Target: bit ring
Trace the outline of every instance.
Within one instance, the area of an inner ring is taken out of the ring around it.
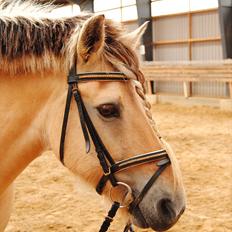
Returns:
[[[111,201],[113,202],[117,201],[113,199],[112,193],[113,189],[114,189],[119,186],[123,186],[127,191],[126,195],[123,197],[121,202],[119,202],[120,204],[120,208],[125,208],[129,206],[133,200],[133,196],[131,187],[127,184],[123,182],[117,182],[117,185],[116,186],[112,186],[109,193]],[[128,200],[126,203],[125,200],[128,199]]]

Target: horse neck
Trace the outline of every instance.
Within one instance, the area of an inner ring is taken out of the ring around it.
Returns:
[[[46,135],[45,131],[46,119],[49,106],[51,104],[50,99],[56,95],[54,92],[59,90],[59,86],[63,86],[64,89],[66,84],[60,85],[62,79],[55,78],[53,74],[47,74],[47,77],[39,77],[35,75],[29,75],[13,77],[9,77],[6,75],[0,74],[0,126],[1,130],[0,137],[0,162],[1,166],[0,171],[0,194],[21,172],[29,163],[42,153],[49,148],[48,144],[45,139]]]

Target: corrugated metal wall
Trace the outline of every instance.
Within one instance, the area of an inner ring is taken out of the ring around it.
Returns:
[[[192,60],[221,60],[222,58],[222,47],[221,42],[216,41],[214,42],[202,42],[194,43],[192,46]]]
[[[169,94],[178,95],[182,95],[182,97],[184,93],[183,92],[183,84],[180,82],[167,82],[158,81],[154,82],[154,88],[156,92],[156,93]]]
[[[215,38],[220,37],[220,30],[218,13],[216,12],[206,12],[208,13],[203,13],[193,14],[192,17],[192,38],[198,39],[199,38]],[[219,41],[199,42],[194,43],[192,46],[192,60],[220,60],[223,58],[222,53],[222,47],[220,39]]]
[[[228,94],[227,87],[224,83],[218,82],[203,82],[199,83],[195,82],[193,83],[192,84],[192,96],[199,96],[210,97],[223,98],[228,97]]]
[[[220,37],[220,30],[218,12],[209,12],[207,13],[200,13],[192,15],[192,38],[207,38]],[[192,60],[219,60],[223,58],[221,41],[198,42],[193,44],[192,47]],[[204,82],[202,83],[192,83],[192,95],[195,96],[219,97],[228,97],[228,93],[227,89],[228,87],[226,83],[210,82]]]
[[[216,12],[206,12],[202,13],[192,14],[192,38],[206,38],[220,36],[220,30],[218,13]]]
[[[184,14],[165,17],[155,17],[153,21],[153,40],[155,45],[153,50],[154,54],[154,60],[159,61],[186,61],[190,59],[189,50],[189,43],[184,41],[188,41],[190,35],[193,40],[191,43],[191,59],[195,61],[216,60],[220,60],[223,58],[222,53],[222,47],[220,39],[220,32],[218,12],[216,11],[208,11],[191,13],[191,34],[189,30],[189,19],[188,14]],[[192,83],[192,92],[193,96],[223,97],[228,97],[228,85],[222,83],[203,82],[205,83]],[[154,88],[157,92],[164,93],[176,94],[178,95],[183,94],[183,88],[181,83],[169,82],[154,82]],[[136,22],[127,25],[127,28],[131,31],[138,27]],[[202,42],[201,39],[209,39],[209,41]],[[179,40],[184,40],[181,42],[175,42]],[[218,38],[214,41],[212,38]],[[171,40],[175,43],[170,43]]]
[[[153,22],[153,41],[155,42],[164,41],[179,40],[188,38],[188,23],[186,15],[180,15],[173,17],[160,17],[156,18]],[[188,46],[185,44],[165,44],[167,45],[156,46],[153,51],[154,52],[153,56],[156,61],[173,61],[188,60]],[[156,82],[155,85],[157,93],[168,94],[183,95],[183,90],[182,83],[176,82]]]
[[[154,59],[157,61],[181,61],[188,60],[188,46],[185,44],[177,44],[173,45],[169,44],[170,45],[161,46],[157,46],[156,49],[152,50],[154,51]]]
[[[187,17],[185,16],[177,16],[173,17],[164,17],[156,18],[153,22],[153,40],[155,41],[170,40],[187,39],[188,37],[188,24]]]

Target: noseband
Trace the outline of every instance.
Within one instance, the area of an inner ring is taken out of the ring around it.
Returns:
[[[117,162],[115,162],[110,153],[109,153],[97,131],[87,111],[79,90],[79,84],[91,81],[112,82],[126,82],[130,80],[121,72],[107,72],[83,73],[77,74],[76,69],[76,61],[70,70],[68,77],[68,90],[64,115],[60,143],[60,160],[64,165],[64,149],[67,125],[68,121],[71,102],[73,96],[75,100],[79,114],[80,121],[86,146],[86,153],[90,152],[90,136],[94,146],[98,159],[103,171],[103,174],[96,187],[96,191],[101,195],[107,182],[110,181],[113,189],[114,188],[122,184],[132,194],[131,187],[125,183],[119,182],[115,176],[115,174],[126,169],[147,163],[155,162],[158,167],[156,171],[148,181],[141,191],[138,196],[134,197],[129,203],[125,205],[113,200],[113,204],[100,229],[99,232],[103,232],[107,231],[119,207],[127,207],[130,213],[136,210],[140,212],[139,205],[156,180],[170,163],[170,161],[167,152],[163,149],[144,154],[137,155],[127,159]],[[133,231],[130,222],[125,226],[124,232]]]

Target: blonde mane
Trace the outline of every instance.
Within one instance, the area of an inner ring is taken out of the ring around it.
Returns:
[[[83,14],[78,16],[58,18],[53,16],[51,12],[55,7],[50,4],[41,4],[31,1],[13,1],[7,4],[6,1],[0,0],[0,71],[12,75],[20,73],[42,73],[46,71],[62,72],[66,71],[70,68],[77,46],[77,41],[81,26],[91,15]],[[120,39],[124,32],[123,27],[110,20],[106,20],[106,33],[104,50],[102,55],[112,64],[116,61],[121,63],[128,69],[135,73],[139,80],[143,82],[143,78],[140,74],[138,60],[132,49],[128,48]]]
[[[58,71],[65,66],[65,70],[68,64],[63,62],[66,51],[66,44],[75,29],[80,25],[82,21],[86,20],[86,17],[82,16],[70,18],[55,18],[50,12],[55,8],[51,5],[47,4],[43,5],[30,1],[22,2],[24,1],[13,1],[7,4],[5,1],[0,1],[0,31],[1,35],[0,40],[0,71],[14,75],[18,73],[30,73],[41,72],[48,70],[54,70]]]
[[[16,21],[18,16],[19,17],[24,17],[30,19],[31,21],[40,19],[47,18],[47,17],[54,18],[53,14],[51,14],[51,11],[55,9],[56,7],[50,3],[39,4],[39,2],[37,1],[30,1],[14,0],[10,1],[4,0],[0,0],[0,18],[4,20],[4,18],[6,19],[10,17],[11,19],[15,18]]]

